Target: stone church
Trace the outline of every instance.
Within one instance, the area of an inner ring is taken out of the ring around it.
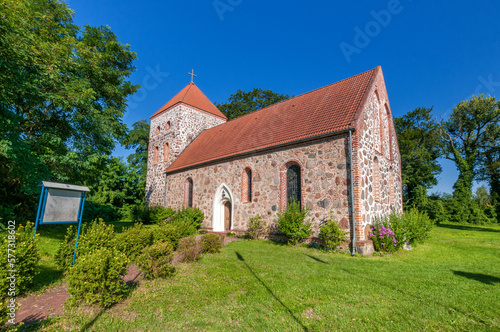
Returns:
[[[371,70],[265,108],[229,121],[219,109],[192,82],[151,116],[146,193],[147,204],[178,208],[182,206],[197,206],[205,215],[204,227],[215,232],[244,231],[251,217],[259,215],[271,226],[278,213],[293,198],[311,211],[309,215],[316,235],[321,225],[332,216],[350,235],[350,240],[360,252],[370,251],[369,227],[377,217],[402,210],[401,159],[381,66]]]

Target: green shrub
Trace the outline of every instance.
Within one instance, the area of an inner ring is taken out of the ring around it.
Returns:
[[[173,258],[173,249],[172,245],[168,242],[160,242],[152,245],[144,249],[142,254],[138,257],[138,264],[144,274],[145,278],[149,279],[162,278],[166,278],[174,273],[175,268],[172,264]]]
[[[131,221],[135,223],[143,223],[147,224],[151,223],[151,221],[149,213],[149,209],[143,205],[134,205],[130,207],[129,208],[129,216],[128,216]]]
[[[112,249],[114,246],[114,237],[115,235],[114,230],[114,226],[111,224],[106,224],[101,217],[88,224],[82,224],[82,228],[77,250],[77,256],[84,253],[88,253],[98,249],[104,248],[108,248]]]
[[[400,219],[394,219],[398,221],[401,220],[402,224],[406,226],[408,230],[406,234],[406,240],[409,244],[413,244],[420,243],[427,239],[431,230],[434,225],[433,221],[428,217],[426,213],[422,213],[416,209],[410,209],[410,211],[405,211]]]
[[[3,297],[3,296],[4,295],[0,296],[0,326],[2,326],[10,318],[8,315],[9,311],[7,307],[7,305],[9,305],[10,304],[8,299]],[[13,313],[15,314],[15,310]]]
[[[197,231],[201,226],[202,224],[204,219],[204,215],[203,213],[199,208],[195,207],[183,207],[178,211],[174,217],[175,222],[184,222],[193,225]]]
[[[177,228],[180,234],[180,238],[185,237],[191,236],[197,234],[197,230],[196,226],[191,223],[187,221],[174,221],[174,223],[173,223]]]
[[[489,206],[483,205],[482,207],[476,200],[472,199],[461,199],[453,197],[453,198],[447,201],[445,205],[447,212],[449,221],[459,223],[465,223],[478,225],[482,225],[497,222],[496,213],[493,216],[494,209],[489,210]]]
[[[127,229],[121,233],[116,234],[115,239],[115,246],[118,250],[126,255],[129,260],[134,261],[141,253],[144,248],[153,244],[153,231],[149,228],[145,227],[141,224],[137,224]]]
[[[406,244],[415,245],[424,241],[428,236],[434,224],[432,220],[426,214],[421,212],[417,209],[414,208],[401,214],[393,214],[376,220],[372,228],[370,236],[374,242],[375,249],[381,251],[392,251],[397,250]],[[390,243],[389,248],[387,243]]]
[[[60,243],[57,251],[55,257],[55,261],[58,267],[64,271],[66,271],[71,267],[73,259],[76,239],[77,228],[72,225],[67,228],[65,236],[64,241]]]
[[[89,224],[82,223],[81,227],[77,250],[77,258],[82,255],[89,253],[102,248],[114,248],[115,244],[114,236],[115,236],[113,224],[107,225],[100,217]],[[72,265],[76,237],[77,227],[70,226],[67,231],[64,242],[61,243],[56,254],[56,262],[59,267],[65,271]]]
[[[248,238],[250,238],[256,240],[261,236],[267,234],[268,230],[268,229],[265,223],[260,215],[258,215],[250,219],[249,224],[250,225],[248,225],[246,234]]]
[[[85,201],[83,214],[82,215],[82,219],[83,223],[87,223],[93,220],[100,218],[107,221],[107,222],[119,220],[120,218],[120,213],[118,209],[111,205],[105,204],[101,204],[94,202],[93,203],[90,199]]]
[[[179,241],[183,236],[183,230],[177,224],[167,222],[163,222],[158,225],[153,231],[153,236],[154,242],[170,242],[175,250],[177,248]],[[192,234],[188,234],[188,236]]]
[[[440,223],[444,223],[449,221],[449,217],[442,199],[441,199],[437,196],[431,196],[428,200],[424,210],[420,210],[423,212],[426,212],[430,218],[439,224]]]
[[[24,226],[18,226],[16,230],[13,224],[8,223],[3,240],[0,247],[0,303],[3,296],[14,297],[24,293],[33,283],[33,279],[38,273],[36,267],[40,259],[40,257],[37,246],[37,238],[33,237],[34,231],[34,224],[29,222]],[[9,270],[15,270],[15,287],[11,288],[11,282]]]
[[[132,222],[137,223],[142,223],[146,224],[157,223],[163,222],[164,220],[171,219],[175,216],[176,213],[173,209],[161,207],[162,206],[149,207],[142,205],[136,205],[129,208],[129,218]]]
[[[348,232],[343,229],[339,226],[338,222],[331,217],[329,221],[321,227],[320,232],[320,237],[323,241],[325,245],[326,250],[331,251],[335,250],[341,243],[345,241],[347,236]]]
[[[74,266],[69,269],[68,278],[68,291],[72,296],[69,300],[71,304],[75,304],[80,300],[89,305],[94,304],[107,308],[111,306],[124,298],[128,292],[128,286],[121,280],[125,274],[128,261],[124,254],[112,249],[102,248],[86,254],[79,256]]]
[[[303,240],[310,236],[311,232],[311,225],[309,221],[305,221],[309,211],[305,208],[301,209],[300,203],[293,201],[291,201],[288,205],[285,211],[279,212],[275,221],[278,226],[279,230],[284,234],[293,245],[295,245],[299,243]]]
[[[172,219],[175,215],[176,212],[171,208],[166,208],[158,206],[154,207],[149,208],[150,218],[152,223],[158,223],[163,222],[163,221]]]
[[[201,240],[204,254],[205,253],[218,253],[222,247],[223,245],[219,235],[215,234],[205,234],[201,236]]]
[[[197,240],[193,237],[182,238],[179,242],[178,249],[177,247],[177,252],[180,256],[180,262],[192,262],[197,260],[200,258],[203,251],[203,248]]]

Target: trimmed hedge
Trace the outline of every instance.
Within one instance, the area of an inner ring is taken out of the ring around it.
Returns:
[[[172,244],[168,242],[159,242],[161,243],[156,243],[144,249],[142,254],[138,258],[138,263],[146,279],[165,278],[169,277],[175,272],[175,268],[172,263],[174,257]]]
[[[128,261],[124,254],[112,249],[107,248],[103,248],[80,256],[73,267],[69,268],[68,279],[68,291],[72,296],[69,300],[69,305],[74,305],[81,301],[88,305],[95,304],[107,308],[125,298],[129,290],[127,286],[121,279],[125,274]]]

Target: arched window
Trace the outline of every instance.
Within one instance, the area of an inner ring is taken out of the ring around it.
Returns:
[[[380,170],[379,161],[377,157],[374,158],[373,175],[373,193],[375,201],[379,202],[380,200],[380,187],[381,177]]]
[[[301,170],[300,166],[296,164],[292,164],[292,165],[288,167],[286,174],[286,202],[288,203],[292,201],[292,200],[300,204],[301,202]]]
[[[252,170],[248,167],[243,171],[242,180],[242,202],[251,202],[252,200]]]
[[[372,109],[373,115],[372,113],[373,121],[373,131],[374,149],[377,151],[381,151],[381,146],[380,115],[380,98],[378,92],[379,91],[375,91],[375,96],[373,99]]]
[[[160,126],[158,126],[156,130],[156,135],[159,135],[161,130]]]
[[[165,129],[168,131],[169,130],[171,126],[171,122],[169,121],[168,120],[165,126]]]
[[[387,103],[384,105],[385,119],[385,124],[384,122],[385,129],[385,133],[387,141],[387,150],[383,151],[385,152],[386,159],[387,158],[391,160],[393,159],[392,142],[392,137],[390,127],[391,129],[390,122],[391,117],[390,112]]]
[[[193,181],[191,178],[187,178],[185,182],[184,193],[184,205],[189,207],[193,207]]]
[[[169,151],[169,144],[167,141],[164,146],[164,162],[167,162],[168,161]]]
[[[156,165],[158,162],[158,157],[159,149],[157,145],[154,150],[154,164]]]

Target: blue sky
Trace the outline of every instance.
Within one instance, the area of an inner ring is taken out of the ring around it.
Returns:
[[[500,61],[499,20],[500,2],[483,0],[473,1],[390,0],[324,1],[202,0],[163,1],[149,0],[138,1],[126,0],[71,0],[67,3],[75,12],[75,24],[108,25],[123,44],[131,44],[131,49],[137,53],[136,70],[131,77],[132,82],[143,85],[142,89],[131,98],[124,121],[129,126],[137,120],[148,118],[191,80],[187,73],[193,68],[196,74],[195,83],[212,101],[223,102],[238,89],[249,91],[257,87],[291,95],[301,94],[382,65],[393,116],[398,117],[418,107],[434,107],[436,118],[446,116],[458,102],[469,98],[473,93],[484,93],[500,98]],[[443,161],[443,171],[433,191],[450,192],[458,174],[452,162]],[[114,154],[126,156],[128,151],[118,147]]]

